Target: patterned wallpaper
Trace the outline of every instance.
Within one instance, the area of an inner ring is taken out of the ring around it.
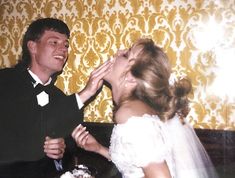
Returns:
[[[191,78],[193,85],[194,92],[190,95],[191,105],[191,110],[187,120],[196,128],[201,128],[235,130],[235,90],[233,77],[235,73],[233,69],[235,62],[235,0],[65,0],[0,0],[0,68],[10,67],[16,64],[21,55],[21,48],[22,36],[30,22],[39,17],[55,17],[64,20],[68,25],[71,31],[70,48],[69,60],[56,84],[60,88],[67,94],[79,91],[84,87],[89,75],[91,71],[102,63],[115,53],[117,49],[128,47],[137,39],[144,36],[153,38],[156,43],[166,51],[172,63],[174,75],[178,77],[187,76]],[[95,122],[112,122],[112,100],[110,90],[104,86],[93,102],[90,103],[85,109],[85,120]]]

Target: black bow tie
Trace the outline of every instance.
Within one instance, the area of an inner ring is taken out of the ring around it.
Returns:
[[[45,91],[48,95],[50,92],[50,83],[49,85],[45,85],[45,86],[39,83],[36,85],[34,92],[35,90],[36,95],[42,92],[43,91]]]
[[[52,92],[51,87],[51,85],[52,87],[54,82],[52,80],[51,83],[49,85],[45,85],[45,86],[39,83],[38,83],[34,89],[34,93],[37,95],[43,91],[44,91],[48,94]],[[33,78],[28,71],[26,71],[26,75],[29,79],[34,86],[36,83],[36,82]]]

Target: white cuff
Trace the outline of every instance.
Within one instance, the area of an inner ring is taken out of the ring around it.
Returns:
[[[81,100],[80,96],[76,93],[75,92],[76,99],[78,106],[79,110],[80,109],[84,106],[84,104]]]

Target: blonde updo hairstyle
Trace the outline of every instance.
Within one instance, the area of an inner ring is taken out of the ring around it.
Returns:
[[[134,47],[143,48],[134,59],[135,63],[133,65],[130,70],[131,74],[137,79],[137,85],[129,97],[129,99],[139,99],[146,103],[151,107],[154,108],[161,120],[165,121],[171,119],[176,113],[183,118],[188,114],[188,100],[187,96],[190,92],[192,87],[190,81],[187,79],[183,79],[176,81],[174,85],[171,86],[169,83],[169,79],[171,74],[171,67],[167,55],[159,47],[154,44],[153,40],[149,39],[140,39],[132,46]]]

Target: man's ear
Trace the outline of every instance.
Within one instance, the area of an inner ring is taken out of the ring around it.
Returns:
[[[36,49],[36,42],[32,41],[28,41],[27,44],[27,46],[31,54],[35,54],[37,50]]]

